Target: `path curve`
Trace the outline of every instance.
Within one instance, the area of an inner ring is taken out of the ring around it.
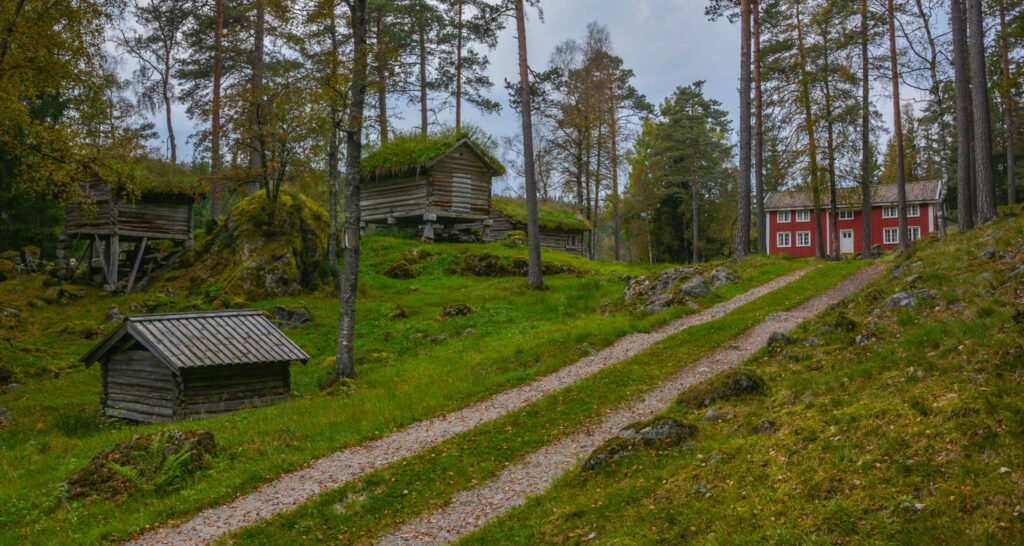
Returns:
[[[548,395],[639,353],[661,340],[686,328],[715,320],[741,306],[797,280],[814,268],[808,267],[775,279],[724,302],[694,314],[683,317],[649,333],[635,333],[623,337],[604,349],[527,384],[497,394],[490,398],[450,413],[415,423],[388,435],[335,453],[313,461],[302,469],[285,475],[224,505],[204,510],[185,522],[169,527],[160,527],[139,536],[129,542],[129,546],[176,545],[197,545],[209,543],[225,534],[257,523],[272,516],[292,509],[320,494],[396,461],[437,445],[450,438],[482,424],[504,416]]]
[[[756,326],[680,371],[671,378],[661,383],[633,405],[611,412],[597,425],[544,447],[504,470],[491,481],[479,487],[457,493],[446,507],[412,521],[380,539],[377,545],[428,545],[447,544],[478,528],[514,507],[524,503],[528,497],[543,492],[561,475],[629,424],[648,419],[671,404],[681,391],[743,362],[763,347],[773,332],[786,332],[864,287],[885,268],[880,264],[874,264],[859,271],[835,287],[787,312],[773,313]]]

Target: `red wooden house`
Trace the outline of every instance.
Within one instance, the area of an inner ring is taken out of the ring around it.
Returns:
[[[811,191],[788,191],[771,193],[765,197],[765,208],[768,219],[768,254],[786,254],[796,257],[814,257],[816,245]],[[909,240],[914,241],[936,231],[938,222],[940,183],[936,181],[924,181],[906,184]],[[899,242],[897,198],[896,185],[872,185],[871,229],[869,247],[877,245],[884,251],[895,249]],[[841,254],[859,254],[864,243],[862,235],[863,226],[860,187],[838,189],[837,197],[839,244]],[[831,214],[828,208],[828,196],[826,192],[822,197],[821,209],[822,231],[827,255],[832,253]]]

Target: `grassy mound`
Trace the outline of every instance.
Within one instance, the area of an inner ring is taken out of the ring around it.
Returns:
[[[234,207],[222,226],[184,264],[185,269],[167,278],[169,282],[182,283],[192,292],[203,291],[224,294],[250,301],[289,295],[298,295],[315,289],[329,274],[327,259],[328,216],[324,210],[305,196],[282,190],[275,207],[262,191],[250,196]]]

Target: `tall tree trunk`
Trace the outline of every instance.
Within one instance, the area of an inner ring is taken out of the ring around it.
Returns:
[[[591,251],[591,259],[597,259],[597,228],[600,211],[600,192],[601,194],[600,182],[602,171],[602,154],[603,148],[602,144],[603,130],[603,126],[599,124],[596,146],[596,161],[594,171],[594,187],[592,195],[593,202],[591,209],[592,214],[591,223],[590,241]]]
[[[376,56],[378,119],[378,124],[380,132],[380,144],[387,144],[389,137],[387,95],[387,67],[384,32],[384,7],[378,9],[376,17]]]
[[[615,261],[619,261],[621,257],[621,232],[620,199],[618,181],[618,153],[617,142],[618,136],[617,99],[613,88],[611,102],[613,106],[611,113],[610,126],[610,174],[613,223],[613,255]]]
[[[464,0],[457,0],[457,28],[456,63],[456,83],[455,110],[455,125],[456,131],[461,130],[462,106],[462,79],[463,65],[462,61],[463,51],[463,35],[464,31],[463,24],[463,20]]]
[[[219,177],[222,165],[221,148],[221,95],[223,32],[224,0],[215,0],[214,50],[213,59],[213,77],[211,107],[211,161],[210,176],[211,194],[210,198],[211,208],[210,214],[213,219],[221,214],[222,200],[222,183]]]
[[[340,300],[341,296],[341,273],[338,262],[338,230],[339,188],[341,175],[339,167],[340,145],[341,113],[332,101],[330,112],[331,125],[328,150],[329,219],[328,248],[328,260],[332,277],[333,295]],[[341,55],[335,11],[331,8],[330,12],[329,27],[331,46],[331,63],[332,77],[338,77],[340,71],[339,60]]]
[[[894,137],[896,149],[897,191],[899,226],[898,231],[899,245],[899,252],[905,252],[909,246],[906,207],[905,153],[900,94],[900,79],[896,43],[894,0],[888,0],[888,15],[890,60],[894,124]]]
[[[423,136],[427,136],[428,132],[428,97],[427,64],[427,53],[425,31],[421,28],[418,34],[419,58],[419,94],[421,124],[420,131]]]
[[[515,10],[518,38],[521,113],[522,119],[525,187],[527,210],[528,273],[527,284],[529,288],[540,289],[544,288],[542,272],[538,210],[533,144],[531,100],[525,19],[524,0],[515,0]]]
[[[1000,16],[1000,39],[1001,59],[1003,78],[1003,108],[1004,126],[1006,138],[1006,158],[1007,180],[1008,204],[1015,205],[1017,201],[1015,171],[1015,148],[1016,132],[1014,124],[1015,109],[1014,104],[1015,100],[1012,87],[1012,74],[1010,69],[1009,54],[1010,50],[1008,35],[1010,31],[1007,25],[1006,10],[1006,0],[1000,0],[999,4]]]
[[[700,246],[699,231],[699,193],[697,184],[696,169],[696,150],[691,150],[691,167],[690,178],[691,200],[692,232],[692,260],[694,264],[700,261],[700,255],[699,250]]]
[[[806,52],[803,37],[803,29],[801,15],[802,0],[798,0],[795,4],[795,8],[797,35],[797,48],[800,73],[799,77],[800,97],[804,112],[804,121],[808,139],[809,172],[812,193],[815,237],[815,254],[819,259],[824,257],[824,250],[820,212],[820,175],[817,157],[818,153],[815,131],[815,121],[812,112],[809,77],[806,62]]]
[[[262,186],[265,165],[263,165],[261,144],[263,95],[263,69],[265,49],[264,43],[265,35],[265,0],[256,0],[256,9],[254,25],[254,44],[251,62],[251,118],[250,123],[251,139],[249,161],[250,176],[247,189],[250,195],[256,193]]]
[[[830,200],[829,212],[831,258],[838,260],[840,256],[839,242],[837,202],[835,145],[834,128],[835,123],[832,105],[830,52],[828,48],[831,44],[826,25],[822,25],[822,29],[824,73],[823,75],[824,101],[827,135],[827,148]]]
[[[973,141],[971,137],[971,94],[967,66],[967,42],[962,0],[950,0],[951,15],[950,19],[953,53],[958,151],[957,161],[958,191],[958,225],[961,232],[966,232],[974,227],[974,196]]]
[[[766,214],[764,208],[765,189],[764,184],[763,117],[763,99],[762,76],[760,5],[761,0],[752,0],[751,8],[752,12],[753,68],[754,116],[754,132],[753,153],[755,185],[757,240],[758,254],[767,254],[768,250]]]
[[[751,170],[751,0],[741,0],[741,42],[740,65],[740,93],[739,182],[737,192],[737,215],[734,252],[735,259],[745,258],[750,252],[751,188],[750,180]]]
[[[970,78],[972,91],[975,157],[976,208],[979,222],[984,224],[996,219],[997,215],[994,177],[992,159],[991,119],[988,98],[988,85],[986,67],[984,25],[981,0],[967,0],[968,47],[970,58]]]
[[[862,243],[861,258],[866,259],[871,258],[871,183],[872,179],[871,166],[870,115],[870,72],[869,41],[870,37],[868,5],[867,0],[861,0],[860,14],[861,18],[861,101],[861,174],[862,214]]]
[[[366,0],[346,0],[351,12],[353,55],[350,92],[346,126],[346,180],[344,206],[345,218],[342,236],[342,256],[343,266],[341,287],[339,328],[334,373],[335,378],[355,378],[354,347],[359,259],[360,225],[361,221],[359,204],[360,198],[363,117],[365,109],[368,67]]]

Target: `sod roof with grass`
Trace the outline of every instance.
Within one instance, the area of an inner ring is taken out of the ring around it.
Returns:
[[[556,203],[548,201],[538,201],[538,216],[539,224],[542,229],[566,231],[587,231],[591,229],[589,223],[578,215],[572,208]],[[527,221],[526,204],[524,200],[505,197],[494,196],[492,200],[492,206],[494,211],[507,217],[516,223],[525,225]]]
[[[363,176],[368,178],[400,176],[412,172],[429,168],[455,148],[465,142],[491,170],[496,177],[505,174],[505,168],[490,151],[468,132],[462,131],[446,131],[441,133],[425,136],[419,134],[398,136],[392,139],[387,143],[371,149],[362,159],[361,168]]]
[[[162,196],[195,198],[205,192],[205,183],[201,176],[179,165],[149,157],[141,157],[132,161],[127,168],[100,177],[103,181],[118,190],[119,194],[131,198],[143,196]]]

